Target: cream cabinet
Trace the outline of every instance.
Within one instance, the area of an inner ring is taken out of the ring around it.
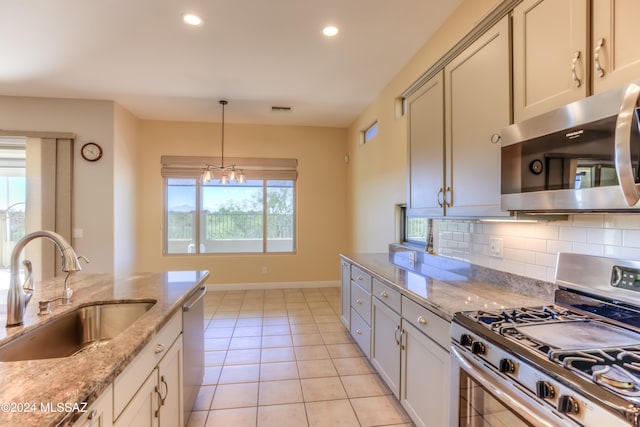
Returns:
[[[589,23],[588,12],[589,0],[525,0],[513,10],[513,97],[514,121],[518,122],[582,98],[589,95],[590,81],[590,56],[588,34]]]
[[[73,427],[109,427],[113,425],[112,421],[113,419],[113,395],[112,386],[110,385],[73,425]]]
[[[351,272],[351,264],[343,260],[341,263],[341,319],[346,328],[350,330],[350,306],[351,296],[350,292],[351,280],[350,276]]]
[[[640,50],[637,45],[640,35],[640,27],[637,20],[640,15],[640,3],[636,0],[592,0],[592,17],[593,27],[591,32],[592,36],[593,71],[593,93],[599,93],[624,84],[632,80],[640,79]]]
[[[418,90],[407,98],[408,152],[408,214],[423,216],[452,216],[467,217],[490,216],[506,216],[499,208],[500,188],[500,154],[499,131],[510,123],[510,38],[508,17],[505,17],[450,62],[443,71],[430,79]]]
[[[178,312],[169,321],[114,381],[113,390],[114,425],[119,427],[130,426],[184,426],[182,383],[183,361],[182,326],[182,313]]]
[[[503,216],[509,214],[500,210],[500,130],[510,124],[510,44],[509,19],[505,16],[449,63],[444,69],[445,133],[445,212],[447,216]]]
[[[444,83],[442,71],[423,85],[419,90],[407,99],[408,149],[408,185],[407,206],[409,215],[430,216],[441,216],[444,212],[444,195],[445,191],[444,182]]]

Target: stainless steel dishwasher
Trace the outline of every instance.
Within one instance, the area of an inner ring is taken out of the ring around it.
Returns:
[[[204,370],[204,297],[206,294],[206,286],[201,286],[191,294],[183,306],[183,338],[184,356],[183,363],[184,371],[183,382],[184,418],[185,424],[192,410],[201,385],[203,380]]]

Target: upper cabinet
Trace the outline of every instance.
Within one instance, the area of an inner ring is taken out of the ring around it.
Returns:
[[[518,122],[585,97],[589,95],[590,82],[589,78],[588,17],[588,0],[525,0],[513,10],[513,69],[514,89],[513,93],[514,113],[514,121]],[[611,3],[599,0],[594,3]]]
[[[602,92],[622,85],[640,77],[640,51],[635,44],[640,37],[640,28],[636,22],[640,12],[640,3],[636,0],[525,0],[513,9],[513,95],[514,121],[518,122],[593,94]]]
[[[500,210],[500,130],[510,124],[510,44],[509,19],[505,16],[449,63],[444,69],[445,91],[445,146],[446,172],[445,187],[446,199],[445,209],[446,215],[461,216],[489,216],[508,215]]]
[[[510,123],[510,50],[508,17],[506,16],[466,48],[441,71],[423,84],[421,88],[407,98],[408,118],[408,162],[409,168],[408,215],[435,216],[451,215],[463,217],[508,215],[499,209],[500,186],[500,154],[499,131]]]
[[[408,210],[411,215],[427,215],[441,216],[444,212],[444,89],[443,71],[441,71],[427,82],[415,93],[407,99],[408,145]]]
[[[637,46],[637,42],[640,38],[640,26],[638,26],[638,18],[640,14],[640,2],[636,0],[593,0],[593,21],[592,38],[593,60],[593,93],[599,93],[624,84],[632,80],[640,78],[640,50]]]

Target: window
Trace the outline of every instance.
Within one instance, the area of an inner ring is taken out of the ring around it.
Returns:
[[[244,184],[230,183],[224,185],[215,179],[204,184],[200,182],[197,169],[190,171],[184,168],[172,168],[165,165],[163,169],[166,190],[165,205],[165,254],[257,253],[290,253],[296,251],[295,236],[295,179],[270,179],[274,178],[295,178],[295,172],[255,171],[244,169],[248,179]]]
[[[402,206],[402,241],[408,243],[418,244],[422,246],[426,246],[429,230],[429,219],[425,217],[408,216],[406,207]]]
[[[367,143],[377,135],[378,128],[378,124],[377,121],[370,126],[361,132],[361,141],[362,145]]]

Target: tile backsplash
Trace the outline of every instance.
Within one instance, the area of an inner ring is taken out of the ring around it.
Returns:
[[[531,223],[527,222],[485,222],[476,220],[439,219],[434,221],[434,247],[437,254],[443,256],[502,271],[551,282],[554,280],[556,256],[558,252],[568,252],[640,260],[640,214],[582,214],[569,216],[567,220]],[[490,243],[492,238],[502,239],[502,257],[491,256]]]

